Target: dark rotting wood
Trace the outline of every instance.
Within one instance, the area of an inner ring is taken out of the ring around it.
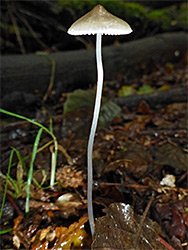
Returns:
[[[185,53],[187,49],[187,35],[183,32],[176,32],[174,33],[169,33],[159,34],[153,37],[145,38],[119,45],[120,46],[109,46],[103,48],[103,58],[105,74],[105,80],[112,80],[117,74],[125,74],[129,79],[142,74],[144,70],[149,69],[157,63],[178,61]],[[10,55],[2,56],[1,61],[1,95],[4,96],[14,91],[30,93],[35,93],[44,94],[48,87],[51,70],[51,62],[44,57],[34,54],[30,54],[28,55]],[[87,50],[71,51],[55,53],[49,55],[56,63],[56,67],[54,89],[61,92],[65,92],[80,88],[87,88],[96,83],[95,49],[91,50]]]

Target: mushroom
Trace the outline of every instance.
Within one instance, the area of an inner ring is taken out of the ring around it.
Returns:
[[[97,126],[100,108],[101,102],[102,91],[103,83],[103,70],[101,50],[102,35],[123,35],[131,33],[132,31],[131,27],[123,20],[115,16],[110,13],[101,5],[97,5],[89,12],[77,20],[72,25],[68,30],[68,34],[73,35],[96,35],[96,50],[97,72],[98,76],[97,83],[97,89],[95,103],[93,119],[88,143],[87,160],[88,168],[87,194],[88,210],[88,217],[92,235],[94,234],[94,219],[92,201],[92,191],[93,177],[92,156],[93,146],[95,134]]]

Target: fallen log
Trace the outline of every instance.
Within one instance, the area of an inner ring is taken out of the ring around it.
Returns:
[[[127,77],[132,78],[141,74],[146,68],[151,69],[151,67],[157,63],[172,62],[177,61],[185,54],[187,47],[187,35],[183,32],[178,32],[176,33],[169,33],[159,34],[153,37],[145,38],[116,46],[112,46],[104,47],[103,52],[104,58],[103,56],[105,75],[105,80],[110,80],[120,73],[126,74]],[[9,95],[12,92],[17,91],[19,92],[34,93],[44,94],[48,87],[51,70],[51,62],[44,57],[33,54],[27,55],[12,55],[2,56],[1,61],[1,96]],[[65,92],[80,88],[86,88],[96,83],[95,50],[80,50],[78,51],[72,51],[55,53],[49,55],[56,63],[55,79],[53,89],[59,92]]]
[[[133,109],[137,108],[137,107],[141,101],[143,101],[147,103],[153,109],[157,108],[157,106],[162,105],[167,105],[173,103],[182,103],[187,101],[187,86],[182,86],[180,87],[174,88],[164,91],[156,91],[152,93],[148,94],[137,95],[133,95],[125,97],[118,97],[113,99],[112,101],[121,107],[125,106],[129,109]]]

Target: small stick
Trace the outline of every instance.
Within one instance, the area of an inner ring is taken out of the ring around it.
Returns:
[[[134,248],[137,248],[138,240],[140,236],[141,230],[145,219],[152,203],[154,196],[154,192],[152,192],[152,195],[147,205],[143,215],[142,218],[142,220],[141,220],[137,234],[136,247]]]

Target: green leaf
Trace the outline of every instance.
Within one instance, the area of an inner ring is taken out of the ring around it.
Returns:
[[[114,118],[119,116],[121,112],[121,108],[117,105],[114,103],[110,101],[108,102],[103,105],[102,106],[100,111],[99,122],[102,127],[104,127],[111,122]]]
[[[135,90],[131,87],[133,86],[122,86],[120,90],[118,92],[118,96],[121,97],[125,97],[131,95],[135,93]]]
[[[76,110],[78,110],[86,108],[91,108],[93,111],[95,99],[95,91],[91,90],[81,90],[79,89],[69,94],[66,101],[64,105],[64,115],[65,115]],[[107,102],[106,98],[103,97],[102,100],[103,105],[101,107],[99,121],[101,126],[105,126],[113,120],[113,118],[114,118],[120,115],[121,109],[119,106],[112,102],[111,101]]]
[[[95,93],[93,90],[84,90],[78,89],[68,95],[67,99],[64,105],[64,115],[66,115],[66,114],[74,111],[77,110],[89,107],[92,108],[94,107]]]
[[[137,93],[140,94],[148,94],[154,91],[154,89],[149,85],[144,84],[144,85],[140,87]]]

